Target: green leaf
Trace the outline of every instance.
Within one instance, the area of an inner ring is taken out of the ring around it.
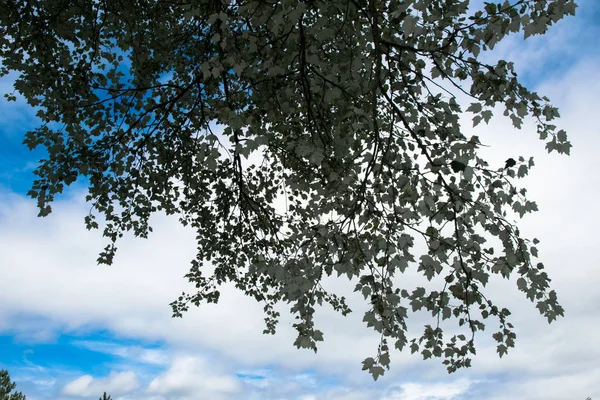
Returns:
[[[367,370],[371,368],[375,363],[375,360],[371,357],[367,357],[369,358],[364,359],[362,363],[363,365],[363,370]]]
[[[469,112],[478,113],[482,110],[482,106],[481,103],[477,102],[473,103],[471,103],[471,105],[464,111]]]
[[[504,354],[507,354],[508,350],[506,345],[501,344],[497,346],[497,352],[499,355],[501,359]]]
[[[505,169],[506,169],[510,168],[516,165],[516,160],[512,158],[510,158],[505,161]]]
[[[461,172],[465,170],[466,166],[465,164],[459,161],[455,160],[454,159],[451,163],[451,167],[454,172]]]
[[[370,369],[371,376],[372,375],[374,380],[376,381],[380,375],[381,376],[384,375],[384,371],[385,372],[383,368],[379,366],[375,366]]]

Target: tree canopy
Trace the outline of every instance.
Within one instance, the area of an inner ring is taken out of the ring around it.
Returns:
[[[548,151],[569,154],[570,145],[565,132],[551,123],[560,113],[548,100],[520,84],[512,62],[483,63],[480,56],[512,33],[541,34],[577,7],[573,0],[509,0],[474,6],[467,0],[198,0],[183,2],[139,0],[125,2],[84,0],[5,0],[0,3],[0,74],[18,73],[10,101],[20,94],[37,112],[41,125],[26,133],[25,145],[47,149],[47,156],[39,162],[30,195],[37,200],[40,216],[48,215],[56,195],[79,178],[85,179],[91,211],[85,222],[88,229],[101,228],[108,241],[97,262],[112,264],[118,240],[127,230],[142,238],[150,233],[149,216],[162,210],[196,231],[197,254],[187,278],[198,287],[197,293],[183,294],[170,305],[178,318],[192,305],[218,301],[220,284],[229,282],[264,305],[266,333],[274,333],[279,315],[273,306],[286,301],[296,318],[296,347],[314,349],[324,336],[313,323],[315,307],[325,302],[344,315],[351,312],[343,297],[326,290],[321,283],[325,276],[346,275],[370,305],[363,321],[382,336],[375,356],[365,359],[362,367],[376,378],[390,365],[390,346],[421,353],[424,358],[441,357],[449,372],[469,365],[476,332],[485,329],[484,319],[497,318],[502,328],[493,334],[500,357],[514,344],[515,334],[508,318],[511,312],[485,296],[485,286],[492,274],[512,279],[549,322],[564,314],[535,248],[539,240],[523,238],[514,220],[538,208],[515,183],[534,165],[533,160],[516,156],[495,167],[478,156],[479,137],[466,137],[458,121],[462,111],[473,113],[474,125],[491,120],[493,108],[500,106],[518,129],[526,117],[532,119]],[[414,267],[428,279],[441,281],[438,290],[398,287],[392,278]],[[420,337],[407,338],[407,314],[423,309],[431,312],[433,318]],[[444,340],[440,320],[454,319],[465,332]],[[455,96],[470,97],[470,105],[464,111]],[[424,255],[414,251],[417,239],[427,245]],[[204,272],[207,262],[215,268],[210,277]]]
[[[16,383],[11,381],[11,379],[7,370],[0,370],[0,400],[26,400],[26,396],[19,392],[15,392],[11,393],[16,387]]]

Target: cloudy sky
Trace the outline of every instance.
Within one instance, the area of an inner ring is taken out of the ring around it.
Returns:
[[[548,155],[530,122],[517,132],[503,116],[473,130],[467,115],[464,120],[466,134],[477,134],[487,146],[481,153],[499,165],[508,157],[535,156],[536,165],[524,183],[541,210],[520,222],[524,235],[541,239],[539,250],[567,316],[549,326],[513,283],[495,277],[489,286],[489,296],[512,310],[517,336],[516,347],[500,360],[488,332],[478,334],[472,368],[449,375],[439,359],[423,361],[419,355],[393,353],[391,370],[375,383],[360,367],[362,359],[375,354],[379,336],[362,323],[363,298],[352,293],[352,284],[341,278],[330,284],[347,296],[354,312],[345,318],[326,307],[317,311],[316,323],[326,336],[317,353],[295,349],[291,319],[283,316],[276,336],[263,336],[263,307],[228,286],[224,289],[220,303],[191,310],[181,319],[172,319],[169,303],[190,286],[183,279],[195,250],[194,235],[172,218],[155,216],[153,226],[155,231],[148,240],[126,238],[122,241],[113,267],[97,266],[95,260],[104,243],[98,231],[87,232],[82,221],[90,207],[83,200],[85,188],[76,185],[55,203],[50,217],[38,219],[34,202],[26,196],[38,152],[33,154],[20,144],[26,130],[36,126],[32,111],[21,103],[0,103],[0,367],[8,370],[28,399],[97,399],[105,390],[115,399],[188,400],[197,399],[379,400],[534,399],[600,399],[600,273],[598,193],[600,165],[600,129],[597,121],[600,102],[600,5],[597,0],[579,0],[578,15],[562,21],[545,36],[526,40],[513,36],[487,57],[513,60],[526,84],[551,98],[562,114],[559,126],[567,130],[573,143],[572,156]],[[429,321],[426,315],[416,314],[410,320],[417,329]],[[0,79],[0,92],[5,93],[12,77]],[[407,286],[417,279],[409,274]]]

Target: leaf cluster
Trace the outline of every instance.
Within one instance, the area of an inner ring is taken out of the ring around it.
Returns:
[[[313,324],[314,307],[325,302],[344,315],[351,312],[343,298],[324,289],[321,282],[326,275],[348,276],[371,305],[363,320],[382,336],[376,357],[367,358],[362,366],[376,378],[390,365],[390,342],[401,351],[406,345],[426,358],[442,357],[450,372],[470,365],[469,354],[475,354],[474,335],[485,328],[482,320],[492,316],[501,324],[495,336],[501,357],[515,343],[509,311],[486,298],[483,290],[491,275],[517,276],[517,285],[549,321],[564,314],[541,263],[535,262],[537,240],[523,239],[511,217],[537,211],[537,207],[515,183],[534,165],[533,159],[513,158],[495,169],[478,156],[479,137],[465,137],[458,122],[462,110],[455,98],[458,92],[470,98],[474,124],[491,120],[493,108],[500,104],[517,129],[528,116],[534,120],[548,151],[568,154],[571,146],[564,132],[551,123],[560,114],[547,100],[520,84],[512,63],[502,60],[493,65],[480,62],[479,53],[491,49],[510,33],[541,34],[577,7],[572,0],[523,0],[485,3],[484,9],[470,14],[467,1],[407,0],[200,0],[186,3],[134,1],[48,0],[43,2],[7,0],[0,3],[0,76],[15,70],[19,75],[14,87],[37,111],[42,124],[26,134],[25,145],[45,148],[48,156],[40,161],[30,195],[37,200],[40,216],[49,215],[54,197],[80,177],[86,179],[91,210],[85,222],[89,229],[101,228],[95,216],[103,216],[102,229],[108,243],[97,262],[112,264],[118,239],[129,231],[142,238],[151,233],[150,216],[162,210],[196,231],[197,255],[186,277],[197,286],[197,293],[183,294],[170,305],[178,318],[192,305],[219,301],[219,285],[229,282],[264,305],[266,333],[274,333],[279,315],[273,306],[284,301],[297,318],[295,346],[316,350],[324,335]],[[438,290],[395,287],[393,278],[413,265],[431,282],[441,280]],[[425,325],[423,335],[408,340],[406,320],[409,312],[430,311],[436,324]],[[453,318],[466,332],[445,340],[439,321]],[[427,243],[427,254],[414,254],[416,238]],[[216,267],[211,277],[204,274],[206,262]],[[215,132],[215,122],[225,127],[222,133]]]

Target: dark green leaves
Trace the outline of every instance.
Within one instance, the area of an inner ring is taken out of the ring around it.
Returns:
[[[11,381],[9,374],[7,370],[0,370],[0,400],[26,400],[26,396],[19,392],[15,392],[11,393],[16,387],[16,383]]]
[[[466,166],[467,165],[457,160],[453,160],[450,165],[451,165],[452,170],[455,172],[461,172],[465,170]]]
[[[505,169],[506,169],[510,168],[516,165],[516,160],[512,158],[510,158],[505,161]]]
[[[91,211],[85,222],[88,229],[100,229],[95,217],[101,215],[107,245],[97,261],[112,264],[118,240],[128,231],[143,239],[151,233],[150,217],[158,211],[174,216],[196,233],[197,254],[186,277],[198,290],[172,302],[173,316],[180,317],[193,305],[218,302],[220,284],[231,282],[246,295],[264,304],[266,333],[274,334],[279,315],[274,306],[284,301],[296,318],[296,347],[315,351],[323,336],[312,321],[316,306],[327,303],[345,316],[350,311],[343,298],[322,288],[321,281],[330,274],[349,278],[369,305],[363,321],[383,338],[375,356],[362,364],[376,380],[391,364],[387,340],[392,339],[399,350],[407,346],[407,311],[429,313],[434,321],[455,319],[464,333],[444,341],[441,327],[427,325],[422,336],[410,339],[410,349],[426,358],[442,357],[450,373],[470,365],[469,354],[475,354],[473,336],[484,327],[471,308],[478,308],[483,318],[497,318],[503,326],[499,355],[513,344],[507,313],[495,307],[482,292],[491,275],[520,274],[516,284],[550,322],[563,313],[541,265],[530,261],[539,254],[505,217],[510,209],[521,216],[538,208],[513,181],[526,175],[534,162],[509,158],[498,171],[478,156],[479,138],[466,136],[459,123],[461,109],[452,92],[468,94],[474,124],[490,121],[494,107],[500,104],[517,129],[531,116],[548,150],[568,154],[571,146],[565,133],[550,122],[559,117],[558,110],[519,82],[513,62],[484,63],[478,55],[502,41],[510,32],[541,33],[576,7],[571,0],[547,2],[523,0],[518,8],[492,3],[473,13],[463,1],[421,9],[424,1],[377,1],[374,9],[365,3],[331,0],[326,2],[276,1],[120,2],[46,0],[42,2],[0,1],[0,75],[19,74],[14,90],[6,93],[12,101],[17,92],[38,109],[41,125],[25,135],[28,148],[45,147],[49,156],[39,163],[30,195],[37,201],[40,217],[50,214],[54,197],[81,176],[88,180]],[[394,287],[395,276],[411,268],[442,287],[430,292],[421,287]],[[214,275],[204,276],[207,263],[214,267]]]

